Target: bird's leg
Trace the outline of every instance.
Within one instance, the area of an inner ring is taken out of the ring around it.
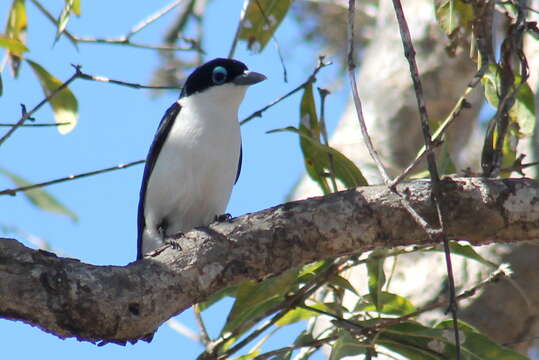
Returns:
[[[220,222],[231,222],[232,216],[230,213],[224,213],[226,214],[216,215],[215,217],[215,221]]]

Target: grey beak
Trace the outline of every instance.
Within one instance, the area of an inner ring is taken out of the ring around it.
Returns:
[[[233,82],[234,84],[247,86],[252,85],[265,80],[266,76],[260,73],[249,71],[247,71],[240,75],[239,75],[235,78],[234,78]]]

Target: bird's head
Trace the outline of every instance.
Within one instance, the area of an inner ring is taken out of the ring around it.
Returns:
[[[238,106],[241,101],[247,87],[267,79],[265,75],[255,72],[249,71],[245,64],[237,60],[220,58],[216,58],[198,67],[190,74],[185,83],[181,94],[181,98],[191,97],[191,96],[204,93],[211,93],[212,97],[221,98],[234,102],[235,98],[238,98]]]

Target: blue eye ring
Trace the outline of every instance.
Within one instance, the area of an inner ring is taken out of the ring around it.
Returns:
[[[224,83],[226,81],[227,77],[228,74],[226,69],[222,66],[218,66],[213,69],[212,76],[212,80],[215,84],[219,85]]]

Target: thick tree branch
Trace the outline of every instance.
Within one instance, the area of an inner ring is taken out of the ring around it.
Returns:
[[[430,240],[402,206],[399,198],[384,186],[371,186],[285,204],[238,218],[230,222],[215,224],[189,232],[179,242],[182,248],[164,247],[149,255],[143,260],[124,266],[96,266],[83,263],[75,259],[61,258],[47,252],[29,249],[13,239],[0,239],[0,317],[25,322],[61,337],[75,337],[80,340],[122,343],[150,338],[155,330],[167,319],[221,289],[248,279],[260,279],[280,273],[290,268],[317,260],[355,253],[373,249],[415,244],[428,244]],[[442,179],[441,185],[442,203],[448,236],[453,239],[465,239],[476,245],[494,242],[513,242],[539,239],[539,181],[525,179],[498,180],[475,178]],[[433,219],[437,216],[430,199],[430,181],[421,180],[397,185],[399,193],[406,195],[410,204],[425,218]]]

